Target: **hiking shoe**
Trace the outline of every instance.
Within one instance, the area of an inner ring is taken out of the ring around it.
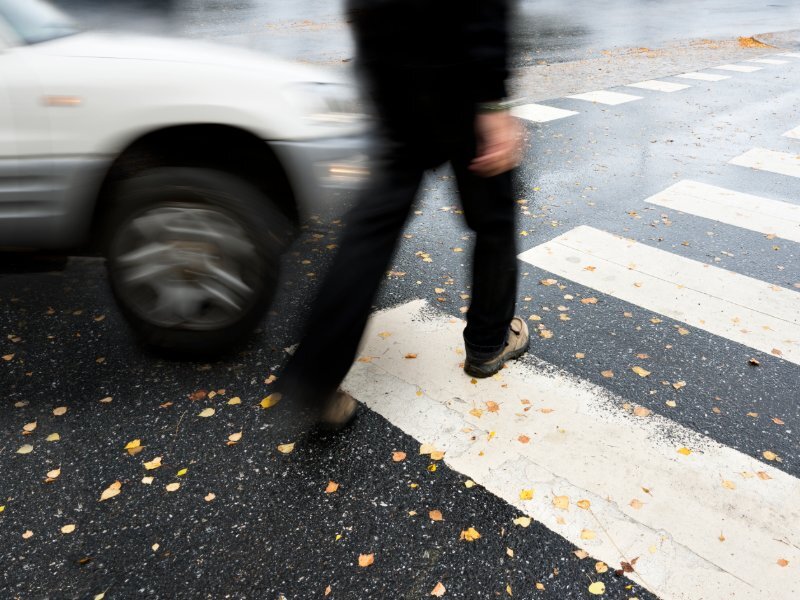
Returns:
[[[343,428],[353,420],[357,411],[358,405],[357,401],[349,394],[339,389],[325,404],[319,418],[320,424],[324,429],[331,430],[338,430]]]
[[[530,338],[526,322],[521,318],[515,316],[510,322],[508,338],[505,347],[494,357],[478,359],[471,358],[467,349],[467,358],[464,365],[464,371],[469,375],[476,378],[485,378],[496,374],[503,366],[505,362],[517,358],[526,352],[529,346]]]

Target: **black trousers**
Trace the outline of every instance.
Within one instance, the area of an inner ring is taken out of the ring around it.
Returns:
[[[420,117],[400,129],[390,116],[383,120],[387,130],[387,140],[379,170],[352,209],[344,218],[344,232],[336,255],[321,284],[298,349],[288,362],[279,381],[281,392],[313,405],[323,402],[336,391],[355,359],[377,290],[386,273],[425,171],[449,161],[453,167],[467,225],[476,233],[472,266],[472,294],[464,337],[467,350],[473,356],[493,355],[504,346],[515,307],[517,279],[515,212],[511,172],[489,178],[481,178],[467,168],[475,155],[474,116],[469,108],[455,121],[451,113],[437,115],[430,120]]]

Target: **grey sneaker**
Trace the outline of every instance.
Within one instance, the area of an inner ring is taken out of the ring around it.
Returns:
[[[467,358],[464,365],[464,371],[469,375],[476,378],[485,378],[496,374],[503,366],[506,361],[516,359],[528,350],[530,339],[528,328],[526,323],[522,318],[514,316],[509,326],[509,334],[505,347],[495,356],[487,359],[483,358],[479,360],[470,357],[467,350]]]
[[[352,421],[355,416],[358,406],[357,401],[349,394],[339,389],[334,395],[324,406],[320,415],[320,424],[324,429],[333,430],[338,430],[343,428]]]

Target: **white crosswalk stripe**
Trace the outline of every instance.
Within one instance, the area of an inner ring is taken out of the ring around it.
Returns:
[[[798,155],[761,148],[755,148],[729,161],[731,164],[774,173],[796,177],[800,177],[800,155]]]
[[[626,87],[630,87],[670,93],[688,89],[692,86],[657,80],[648,80],[627,85]]]
[[[799,126],[783,134],[786,138],[787,137],[795,139],[800,139],[800,126]]]
[[[791,52],[787,53],[781,53],[777,55],[782,56],[794,58],[800,58],[800,53],[796,53]]]
[[[548,122],[580,114],[577,112],[539,104],[526,104],[513,107],[511,113],[516,117],[534,122]]]
[[[772,65],[781,65],[789,63],[790,61],[775,59],[768,59],[763,58],[759,59],[750,59],[745,62],[750,62],[754,63]]]
[[[750,73],[758,71],[763,69],[762,67],[748,66],[746,65],[729,64],[717,66],[712,68],[716,69],[744,73]]]
[[[586,226],[581,226],[555,239],[522,253],[520,259],[562,277],[687,324],[763,352],[776,354],[793,363],[800,364],[800,293],[696,261]]]
[[[689,73],[680,74],[675,77],[695,80],[713,82],[723,81],[732,78],[728,75],[715,74],[700,72],[687,72]]]
[[[446,452],[446,463],[612,567],[638,557],[632,578],[665,600],[756,598],[795,599],[800,592],[800,582],[794,572],[776,565],[779,559],[800,563],[800,510],[794,499],[800,496],[800,480],[659,416],[643,413],[600,388],[544,365],[512,365],[494,378],[473,383],[460,369],[463,322],[438,313],[420,300],[374,315],[366,334],[363,354],[372,358],[355,364],[343,388],[416,439]],[[410,352],[418,358],[404,359]]]
[[[643,97],[627,94],[602,90],[567,96],[569,98],[607,105],[618,105],[642,99]]]
[[[723,223],[800,243],[800,205],[787,203],[697,182],[684,180],[647,199],[646,202],[697,216],[715,220]]]

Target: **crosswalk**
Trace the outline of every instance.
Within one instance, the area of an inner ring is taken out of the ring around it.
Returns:
[[[463,323],[419,299],[376,314],[369,325],[362,353],[370,359],[356,363],[344,385],[354,396],[420,442],[445,453],[446,464],[598,559],[614,565],[636,559],[636,569],[627,575],[660,598],[718,600],[759,598],[794,599],[800,595],[800,480],[775,467],[781,458],[764,451],[763,462],[531,356],[487,381],[468,380],[461,371]],[[519,260],[552,274],[553,281],[571,282],[675,321],[675,328],[691,327],[778,359],[791,366],[800,365],[800,291],[681,256],[650,241],[638,241],[583,224],[520,253]],[[682,213],[688,218],[800,244],[800,206],[790,197],[775,198],[736,190],[745,169],[788,178],[800,177],[800,154],[757,146],[728,161],[729,169],[741,169],[726,187],[685,178],[642,200],[647,204]],[[579,113],[541,104],[517,106],[516,115],[539,123],[571,117]],[[569,97],[576,100],[614,106],[641,99],[634,95],[602,90]],[[650,79],[626,87],[676,93],[690,86]],[[700,72],[677,76],[690,81],[721,81],[731,76]],[[763,67],[739,64],[716,67],[732,73],[751,73]],[[748,61],[770,66],[785,64],[788,60],[767,58]],[[799,127],[782,135],[800,140]],[[783,53],[782,58],[800,58],[800,53]]]

